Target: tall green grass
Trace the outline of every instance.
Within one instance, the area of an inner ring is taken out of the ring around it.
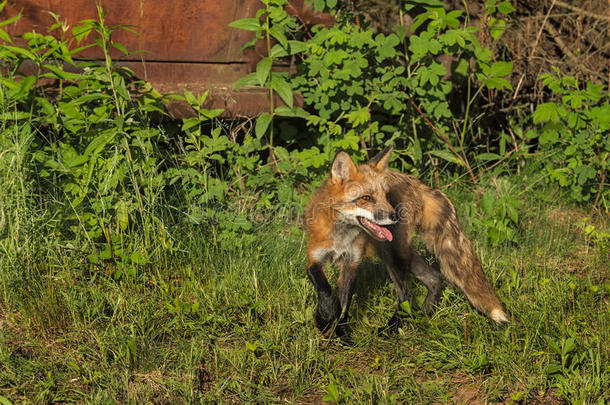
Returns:
[[[512,323],[501,329],[476,312],[456,289],[447,288],[436,312],[430,319],[415,310],[397,335],[381,339],[375,331],[386,322],[395,305],[395,294],[382,266],[373,262],[362,266],[351,319],[356,346],[348,349],[318,333],[313,324],[314,293],[304,274],[306,237],[295,222],[281,218],[251,230],[256,240],[244,237],[228,241],[217,238],[214,227],[165,224],[177,249],[139,268],[135,274],[114,278],[115,265],[92,264],[52,235],[52,214],[35,208],[26,173],[19,173],[19,159],[4,152],[0,169],[6,185],[0,192],[3,222],[0,285],[2,289],[0,341],[0,395],[14,402],[226,402],[288,402],[411,403],[466,402],[473,398],[483,401],[602,403],[608,400],[610,374],[608,370],[610,330],[607,248],[584,239],[580,223],[582,211],[538,203],[534,198],[525,202],[520,242],[492,248],[465,223],[485,267],[511,315]],[[449,190],[463,212],[474,198],[467,189]],[[417,302],[424,300],[424,287],[417,286]],[[608,223],[596,222],[598,229],[607,229]],[[333,280],[336,271],[328,269]]]

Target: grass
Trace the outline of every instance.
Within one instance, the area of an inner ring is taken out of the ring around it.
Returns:
[[[355,346],[347,348],[321,335],[313,326],[314,292],[304,274],[306,237],[296,222],[276,221],[253,229],[254,242],[245,237],[219,238],[214,227],[176,226],[171,233],[178,248],[172,255],[161,252],[134,273],[115,278],[115,265],[88,263],[86,253],[60,240],[53,232],[53,216],[28,197],[32,185],[19,176],[20,158],[6,149],[0,167],[5,187],[0,193],[0,249],[0,402],[174,403],[179,402],[268,403],[280,402],[409,403],[495,402],[536,403],[603,403],[610,400],[610,362],[609,260],[607,243],[585,236],[582,227],[583,211],[531,198],[522,203],[520,242],[493,247],[464,220],[487,272],[512,317],[512,324],[500,328],[475,311],[455,288],[447,288],[435,314],[429,319],[416,310],[398,334],[383,339],[375,332],[393,312],[396,296],[382,266],[371,262],[362,267],[352,311],[352,327]],[[467,190],[448,190],[462,213],[474,198]],[[607,217],[591,221],[599,232],[608,231]],[[416,294],[420,305],[426,290],[418,284]]]

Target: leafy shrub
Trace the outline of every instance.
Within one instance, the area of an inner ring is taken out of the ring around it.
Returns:
[[[122,235],[133,227],[143,231],[144,244],[150,248],[158,238],[152,235],[164,235],[164,228],[157,216],[164,183],[160,168],[164,155],[165,134],[161,128],[152,125],[151,113],[164,114],[159,98],[145,88],[145,84],[134,79],[129,71],[114,68],[110,55],[111,47],[128,54],[123,45],[112,40],[113,33],[126,27],[105,25],[103,9],[98,5],[98,20],[84,20],[72,27],[73,40],[69,42],[52,36],[34,32],[24,33],[25,47],[15,46],[4,30],[0,47],[0,60],[8,73],[0,79],[0,100],[3,117],[2,137],[26,126],[33,134],[30,149],[34,167],[30,168],[39,187],[37,192],[44,204],[52,209],[62,239],[76,241],[72,246],[80,247],[102,241],[106,246],[98,253],[92,253],[89,258],[96,263],[100,259],[118,259],[128,267],[146,262],[146,253],[137,251],[132,241],[128,243]],[[106,58],[100,62],[73,59],[74,55],[90,46],[99,46]],[[27,63],[34,67],[34,74],[24,75],[18,68]],[[58,18],[51,30],[66,30],[70,28]],[[82,45],[88,37],[93,37],[93,45]],[[38,85],[42,79],[51,85]]]
[[[336,10],[337,24],[330,27],[313,26],[309,41],[290,40],[286,38],[303,38],[302,29],[283,9],[286,0],[267,0],[254,18],[233,22],[234,27],[256,31],[258,38],[278,41],[270,50],[269,57],[262,59],[254,72],[240,80],[237,85],[263,85],[276,92],[288,106],[280,115],[303,117],[303,113],[293,107],[290,92],[298,92],[304,97],[307,123],[317,135],[305,140],[299,140],[299,147],[291,153],[305,167],[316,168],[327,164],[337,149],[346,149],[362,159],[368,149],[373,150],[392,142],[402,154],[401,159],[403,169],[423,166],[426,153],[468,168],[465,139],[473,124],[469,111],[484,88],[499,89],[511,86],[505,78],[512,70],[512,62],[493,62],[491,51],[480,44],[476,36],[477,28],[468,25],[468,16],[459,10],[446,12],[441,1],[407,2],[406,11],[418,5],[423,7],[411,27],[400,25],[390,34],[375,34],[372,28],[358,25],[355,16],[337,6],[337,2],[315,2],[315,7]],[[453,83],[443,78],[449,72],[439,59],[442,54],[455,58],[455,73],[466,78],[468,83],[467,107],[462,117],[454,115],[447,100]],[[290,88],[285,86],[286,74],[269,73],[273,61],[285,55],[295,55],[302,59],[296,75],[289,79]],[[488,13],[511,13],[510,3],[489,2]],[[258,117],[257,128],[268,128],[274,112]],[[496,39],[503,30],[500,20],[493,19],[491,36]],[[452,127],[462,129],[450,135]]]
[[[545,73],[540,76],[541,81],[559,100],[538,105],[533,115],[533,121],[538,127],[527,132],[525,136],[538,141],[538,147],[548,155],[545,166],[549,181],[555,182],[569,191],[570,198],[575,201],[582,202],[594,200],[594,205],[601,203],[607,211],[610,206],[610,191],[605,185],[610,159],[610,99],[602,86],[588,82],[582,87],[575,78],[561,75],[557,68],[553,73]]]

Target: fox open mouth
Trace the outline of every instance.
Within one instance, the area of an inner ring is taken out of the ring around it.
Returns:
[[[391,232],[386,228],[375,223],[359,215],[357,218],[361,226],[372,236],[376,239],[380,241],[386,241],[390,242],[393,240],[393,236]]]

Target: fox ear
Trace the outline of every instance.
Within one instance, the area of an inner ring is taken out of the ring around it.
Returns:
[[[339,151],[335,157],[332,164],[331,175],[331,180],[333,184],[339,184],[351,178],[357,170],[357,169],[350,156],[344,151]]]
[[[369,164],[374,167],[380,170],[386,170],[388,166],[393,148],[392,146],[388,146],[385,148],[370,160]]]

